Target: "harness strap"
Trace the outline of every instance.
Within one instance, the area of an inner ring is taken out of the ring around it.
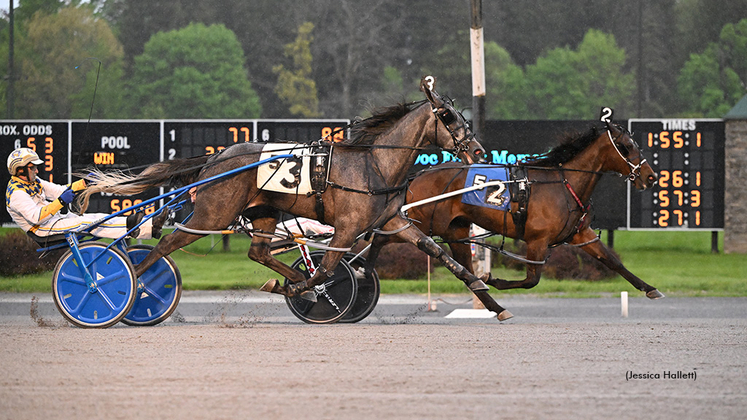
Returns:
[[[574,199],[577,204],[581,209],[583,213],[582,214],[578,224],[575,229],[576,233],[580,232],[585,222],[587,216],[591,207],[591,203],[584,205],[571,185],[568,180],[564,178],[563,183],[566,187]]]
[[[529,197],[529,186],[531,183],[528,178],[528,173],[525,167],[521,166],[512,167],[510,172],[514,182],[511,195],[513,201],[518,203],[518,208],[516,212],[512,212],[511,214],[517,233],[518,239],[524,239],[525,230],[528,214],[527,210]],[[504,221],[504,230],[505,228],[505,219]]]
[[[345,191],[354,192],[364,194],[366,194],[370,196],[375,195],[381,195],[399,192],[407,188],[407,182],[404,183],[398,186],[386,188],[378,190],[361,190],[337,184],[331,181],[327,181],[327,184],[332,187]]]

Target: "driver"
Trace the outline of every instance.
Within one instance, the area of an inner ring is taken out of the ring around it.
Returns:
[[[56,184],[37,178],[38,167],[43,162],[33,150],[28,148],[20,148],[15,150],[8,156],[7,167],[11,177],[6,190],[6,208],[15,223],[31,237],[38,242],[43,242],[44,238],[64,233],[69,230],[83,227],[109,215],[101,213],[93,213],[78,215],[71,212],[61,215],[60,210],[70,205],[74,199],[76,193],[86,188],[86,181],[82,179],[74,182],[68,186]],[[140,211],[126,217],[116,217],[110,218],[90,231],[93,236],[116,239],[123,236],[143,219],[144,213]],[[162,227],[169,213],[164,210],[161,214],[148,220],[129,235],[133,238],[140,239],[160,238]]]

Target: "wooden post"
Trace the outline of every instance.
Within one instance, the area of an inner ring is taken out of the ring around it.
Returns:
[[[10,0],[9,5],[9,44],[8,67],[8,85],[6,94],[7,106],[7,114],[6,118],[10,119],[14,119],[14,100],[15,96],[14,89],[15,78],[14,63],[14,0]]]
[[[485,102],[486,90],[484,56],[484,42],[482,22],[482,0],[471,0],[471,26],[470,33],[472,81],[473,93],[473,105],[472,109],[473,131],[479,138],[484,133],[485,119]]]
[[[486,89],[484,55],[484,40],[482,22],[482,0],[471,0],[471,26],[470,30],[471,62],[473,96],[472,117],[473,125],[472,129],[479,139],[484,132],[485,120],[485,103]],[[473,255],[473,266],[478,277],[486,272],[490,272],[490,251],[483,247],[475,246],[475,252]],[[473,295],[473,309],[484,309],[485,307],[477,297]],[[485,267],[485,261],[487,258],[487,267]]]
[[[474,244],[472,244],[472,263],[476,276],[480,277],[486,273],[490,273],[490,251],[484,247]],[[470,229],[470,236],[479,235],[487,232],[485,229],[473,224]],[[473,309],[485,309],[484,304],[473,294]]]

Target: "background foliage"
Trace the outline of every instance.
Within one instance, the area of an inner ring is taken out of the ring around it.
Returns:
[[[206,26],[200,23],[192,23],[182,29],[157,33],[145,44],[143,53],[135,57],[135,68],[129,83],[132,94],[131,102],[133,116],[142,118],[258,118],[262,112],[258,96],[252,89],[244,65],[244,53],[234,33],[220,24]]]
[[[93,118],[284,118],[303,117],[352,118],[375,106],[417,98],[417,80],[427,72],[439,77],[440,91],[454,97],[461,108],[471,106],[471,83],[469,57],[469,3],[444,0],[309,0],[302,2],[290,0],[89,0],[18,0],[15,15],[15,118],[88,118],[98,62],[102,64]],[[488,119],[585,119],[595,117],[600,102],[615,108],[617,117],[720,117],[747,93],[747,0],[567,0],[562,2],[491,0],[482,2],[485,39]],[[0,74],[8,76],[8,14],[0,23]],[[5,103],[9,78],[0,81],[0,99]],[[0,117],[10,117],[5,108]]]

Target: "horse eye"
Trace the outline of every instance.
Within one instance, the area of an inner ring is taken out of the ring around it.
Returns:
[[[440,117],[442,121],[445,125],[449,125],[455,121],[455,117],[453,113],[449,110],[447,110],[449,109],[445,110],[440,113]]]
[[[618,150],[622,156],[627,158],[629,154],[629,149],[625,145],[618,143],[616,143],[616,146]]]

